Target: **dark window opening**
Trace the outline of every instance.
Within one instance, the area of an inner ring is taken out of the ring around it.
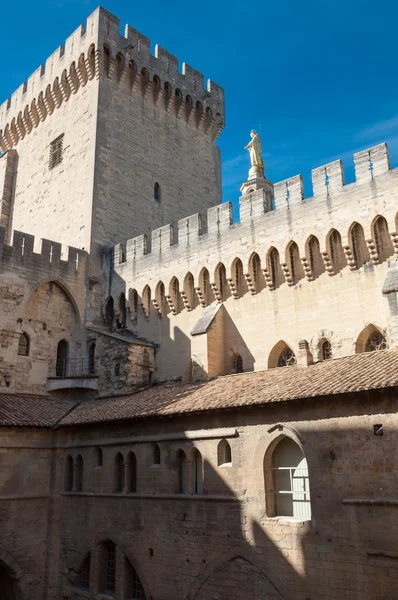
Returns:
[[[87,590],[89,590],[90,584],[90,554],[85,560],[82,566],[79,580],[78,585],[78,587]]]
[[[65,340],[60,340],[57,347],[56,370],[56,377],[66,377],[68,369],[69,347],[69,343]]]
[[[18,355],[23,356],[29,356],[30,348],[30,340],[28,335],[24,332],[20,334],[18,345]]]
[[[155,182],[154,187],[154,200],[159,201],[160,201],[160,186],[158,182]]]
[[[153,451],[153,464],[159,465],[161,461],[161,459],[160,448],[158,444],[155,444]]]
[[[115,592],[116,572],[116,545],[112,542],[108,542],[106,548],[106,572],[105,591],[113,593]]]
[[[51,142],[50,146],[49,167],[50,171],[52,169],[62,162],[63,158],[63,146],[64,134],[62,134]]]

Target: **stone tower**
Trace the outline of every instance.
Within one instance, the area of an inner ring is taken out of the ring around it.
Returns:
[[[0,224],[6,227],[9,242],[13,229],[33,234],[38,242],[43,236],[93,252],[97,244],[109,246],[221,202],[221,181],[219,149],[214,144],[224,124],[224,91],[210,80],[205,91],[203,75],[184,63],[179,73],[177,58],[157,45],[152,57],[149,39],[127,25],[124,36],[120,34],[120,19],[99,7],[79,29],[74,32],[48,59],[0,108],[0,148],[4,155],[0,159]]]

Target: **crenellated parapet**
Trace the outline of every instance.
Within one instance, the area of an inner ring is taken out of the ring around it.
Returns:
[[[119,87],[124,87],[151,103],[209,135],[214,141],[221,132],[224,125],[224,90],[209,79],[205,87],[204,75],[183,62],[180,73],[178,58],[157,44],[153,56],[150,52],[150,40],[128,24],[125,28],[124,35],[120,35],[120,20],[112,14],[101,11],[99,47],[101,58],[101,71],[104,76],[114,81]]]
[[[177,58],[156,44],[154,57],[150,52],[150,40],[127,24],[124,35],[120,35],[120,20],[100,6],[45,62],[0,107],[0,151],[5,152],[13,148],[59,108],[93,80],[105,78],[171,113],[206,133],[215,141],[224,126],[224,95],[222,87],[209,80],[205,89],[203,75],[184,62],[180,73]]]
[[[67,247],[67,255],[65,259],[62,258],[62,244],[42,238],[40,252],[34,252],[35,239],[33,235],[17,231],[13,231],[13,238],[11,246],[5,243],[5,235],[6,231],[4,227],[0,227],[0,272],[12,271],[22,275],[26,270],[26,277],[37,280],[46,275],[52,275],[72,282],[77,280],[86,281],[88,256],[86,251],[71,247]]]
[[[312,170],[313,196],[305,200],[302,175],[274,184],[274,210],[270,210],[264,190],[253,190],[248,184],[240,201],[240,223],[232,223],[232,204],[225,203],[208,210],[206,215],[195,214],[180,220],[176,232],[171,224],[152,231],[150,238],[144,235],[128,240],[125,248],[115,247],[115,269],[124,281],[140,295],[149,287],[158,306],[160,302],[154,294],[160,281],[164,285],[166,296],[174,297],[168,283],[175,277],[180,283],[179,292],[184,307],[191,306],[189,291],[185,283],[187,276],[202,305],[206,305],[205,295],[210,289],[213,299],[223,301],[223,286],[228,287],[230,296],[238,298],[243,287],[252,294],[266,286],[271,292],[284,283],[294,287],[301,278],[311,282],[322,274],[333,276],[345,268],[356,270],[367,263],[371,266],[398,255],[397,203],[398,199],[398,169],[390,170],[387,144],[382,144],[354,155],[356,182],[345,185],[342,161],[337,161]],[[207,271],[208,283],[203,285],[203,270]]]

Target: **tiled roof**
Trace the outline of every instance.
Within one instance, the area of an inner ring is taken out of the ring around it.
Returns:
[[[154,387],[134,394],[93,400],[81,404],[60,421],[62,425],[72,425],[125,420],[155,416],[170,415],[271,403],[398,386],[398,351],[388,350],[361,354],[320,362],[307,368],[293,367],[284,367],[263,371],[221,377],[207,383],[200,384],[166,385]]]
[[[4,394],[0,394],[0,426],[31,427],[51,427],[57,424],[77,403],[69,400],[63,400],[55,399],[45,396]]]

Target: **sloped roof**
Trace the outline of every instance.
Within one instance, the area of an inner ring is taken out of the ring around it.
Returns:
[[[69,400],[61,399],[54,399],[47,396],[31,395],[0,394],[0,426],[19,427],[51,427],[57,424],[77,403]]]
[[[231,408],[303,399],[398,386],[398,351],[389,350],[359,354],[320,362],[307,368],[302,368],[295,366],[277,368],[265,371],[226,376],[201,384],[177,384],[152,387],[147,390],[124,396],[103,398],[86,402],[78,406],[61,420],[61,425],[75,425],[135,419]]]
[[[203,314],[197,322],[193,328],[190,333],[191,336],[203,334],[207,332],[213,322],[216,315],[220,309],[223,305],[221,304],[210,305],[204,310]]]

